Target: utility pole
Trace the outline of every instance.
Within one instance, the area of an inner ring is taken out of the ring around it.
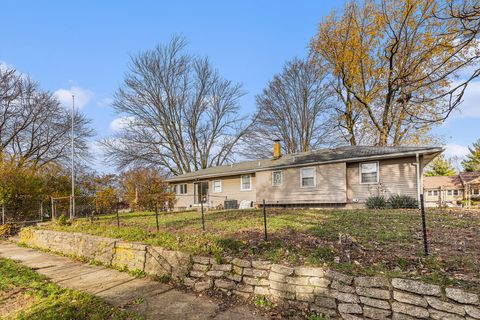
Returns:
[[[75,101],[75,97],[76,96],[72,95],[72,104],[71,125],[71,180],[72,184],[71,189],[71,202],[70,219],[73,220],[75,213],[75,186],[74,159],[74,121]]]

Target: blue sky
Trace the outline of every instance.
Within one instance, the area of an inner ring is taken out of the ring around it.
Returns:
[[[286,60],[306,56],[308,41],[315,34],[318,22],[333,9],[342,7],[340,1],[321,0],[312,1],[107,1],[39,1],[3,0],[2,5],[2,16],[0,23],[0,62],[7,63],[30,75],[46,89],[56,93],[61,100],[70,103],[71,92],[75,93],[78,104],[93,121],[99,138],[107,136],[115,130],[118,117],[110,106],[112,96],[122,81],[130,56],[168,41],[172,35],[184,35],[189,43],[188,50],[192,53],[209,56],[213,64],[225,78],[242,83],[247,94],[241,100],[242,109],[246,114],[254,111],[254,96],[262,90],[272,76],[279,71]],[[443,137],[448,146],[448,155],[466,153],[465,147],[480,137],[478,126],[480,118],[480,81],[476,81],[467,91],[462,113],[458,112],[435,132]],[[98,169],[105,170],[109,166],[99,165]]]

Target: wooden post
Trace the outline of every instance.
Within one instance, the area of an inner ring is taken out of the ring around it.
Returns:
[[[420,204],[421,208],[422,224],[423,234],[424,248],[424,252],[425,256],[428,256],[428,243],[427,236],[426,223],[426,219],[424,203],[423,192],[420,196]]]
[[[43,199],[40,203],[40,221],[43,222]]]
[[[5,223],[5,205],[3,201],[2,203],[2,225],[6,224]]]

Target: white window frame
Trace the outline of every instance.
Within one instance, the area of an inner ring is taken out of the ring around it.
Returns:
[[[279,170],[275,170],[277,171],[272,171],[272,175],[271,177],[272,181],[271,185],[273,186],[271,187],[278,187],[282,186],[283,182],[283,171]],[[274,184],[274,177],[275,173],[279,173],[280,175],[280,184]]]
[[[303,167],[305,168],[300,168],[300,188],[315,188],[316,186],[316,167]],[[313,186],[303,186],[303,171],[307,169],[313,169],[313,182],[314,182]]]
[[[378,184],[380,179],[380,170],[379,161],[371,161],[369,162],[363,162],[359,163],[359,183],[365,185]],[[365,164],[372,164],[375,163],[377,171],[376,180],[375,182],[362,182],[362,165]]]
[[[221,193],[222,191],[222,181],[221,179],[217,179],[212,181],[212,192],[215,193]],[[215,183],[218,182],[219,182],[219,190],[217,191],[215,187]]]
[[[448,189],[447,191],[447,195],[449,196],[453,196],[453,190],[452,189]]]
[[[178,195],[183,195],[187,194],[187,188],[188,188],[186,183],[181,183],[183,184],[179,184],[175,185],[175,193]],[[185,186],[185,192],[182,192],[182,186]]]
[[[243,191],[251,191],[252,189],[252,175],[250,174],[246,175],[241,175],[240,178],[240,190]],[[243,177],[249,177],[249,187],[248,189],[244,189],[243,186]]]
[[[453,192],[453,196],[460,196],[461,194],[460,195],[460,190],[456,189],[454,189]]]

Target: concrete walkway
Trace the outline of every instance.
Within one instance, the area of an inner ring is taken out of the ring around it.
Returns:
[[[252,309],[246,306],[238,306],[222,311],[217,301],[204,296],[198,296],[193,293],[186,293],[175,289],[169,285],[146,279],[139,279],[122,272],[98,266],[93,266],[76,262],[64,257],[20,247],[8,242],[0,242],[0,257],[14,259],[48,277],[53,282],[63,287],[80,290],[96,295],[112,305],[125,307],[126,309],[138,312],[147,319],[215,319],[219,320],[224,319],[240,320],[253,319],[264,319]]]

